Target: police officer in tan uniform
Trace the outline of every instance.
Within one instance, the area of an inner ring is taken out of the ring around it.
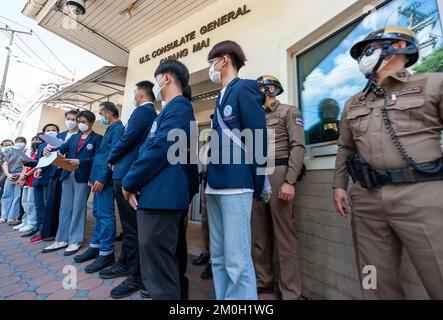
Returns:
[[[256,272],[258,293],[273,293],[274,272],[272,264],[274,244],[278,252],[278,262],[280,274],[278,284],[282,299],[289,300],[294,300],[299,298],[301,294],[301,283],[298,256],[298,242],[295,231],[294,218],[294,208],[295,184],[303,166],[303,162],[306,150],[304,139],[304,124],[299,109],[288,105],[281,104],[276,97],[284,92],[279,80],[272,76],[263,76],[257,79],[262,92],[266,95],[265,108],[268,129],[273,129],[274,133],[270,132],[269,136],[275,136],[274,142],[270,139],[269,155],[275,155],[275,172],[268,177],[272,188],[272,195],[268,204],[261,198],[254,199],[252,223],[253,227],[253,256]]]
[[[340,215],[346,218],[348,212],[352,212],[352,226],[357,265],[364,297],[368,299],[404,299],[404,293],[400,285],[400,267],[403,248],[407,251],[430,298],[443,300],[443,160],[440,145],[440,134],[443,127],[443,73],[431,73],[410,75],[406,69],[416,63],[419,57],[418,46],[413,33],[407,29],[396,27],[387,27],[370,34],[351,49],[351,56],[359,62],[360,69],[369,79],[365,89],[347,102],[342,116],[341,129],[333,186],[335,206]],[[350,192],[350,202],[346,192],[349,175],[355,182]]]

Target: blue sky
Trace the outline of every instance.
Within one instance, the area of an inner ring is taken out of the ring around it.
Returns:
[[[78,47],[37,25],[34,20],[22,15],[21,12],[26,3],[26,0],[0,0],[0,22],[0,26],[4,27],[5,22],[11,28],[28,31],[24,28],[14,24],[6,20],[2,17],[12,20],[35,31],[38,35],[46,44],[67,67],[75,73],[75,80],[78,80],[105,65],[111,65],[111,64]],[[10,67],[6,87],[12,90],[15,94],[15,98],[19,104],[25,108],[35,99],[41,83],[52,82],[65,82],[65,80],[22,63],[18,63],[13,57]],[[69,74],[69,71],[60,63],[53,56],[38,39],[35,35],[21,35],[20,38],[31,48],[48,64],[59,73]],[[40,67],[49,68],[35,56],[25,45],[21,40],[17,39],[16,43],[34,59],[32,60],[19,49],[15,47],[13,52],[18,58],[34,65],[38,63]],[[0,79],[3,72],[7,52],[4,47],[10,42],[4,33],[0,32]],[[10,135],[8,123],[0,121],[0,140]]]
[[[359,71],[357,62],[350,57],[349,52],[352,45],[362,39],[371,31],[387,26],[407,26],[408,19],[398,14],[397,8],[400,6],[404,7],[413,1],[395,0],[369,16],[358,25],[337,48],[334,49],[326,58],[307,78],[305,84],[305,89],[302,93],[302,104],[303,114],[307,130],[319,120],[317,113],[318,103],[325,98],[333,98],[338,101],[342,110],[345,102],[352,96],[362,90],[366,82],[365,78]],[[432,26],[426,28],[416,36],[420,42],[428,39],[430,33],[435,34],[439,40],[438,46],[443,45],[443,41],[440,21],[432,29]],[[436,0],[418,0],[413,2],[422,4],[417,10],[426,13],[430,13],[438,8]],[[431,47],[420,52],[422,57],[427,55],[432,52]],[[433,16],[438,18],[438,13],[434,13]]]

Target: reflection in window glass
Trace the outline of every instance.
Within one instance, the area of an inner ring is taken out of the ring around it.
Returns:
[[[420,44],[420,61],[408,71],[412,73],[443,71],[443,52],[442,21],[440,20],[437,0],[419,0],[415,1],[393,0],[380,8],[374,13],[355,22],[304,53],[296,57],[299,89],[300,104],[305,123],[306,144],[314,144],[337,140],[339,135],[339,119],[346,101],[363,89],[367,79],[360,73],[357,62],[349,55],[350,48],[372,31],[387,26],[401,26],[406,27],[414,31]]]

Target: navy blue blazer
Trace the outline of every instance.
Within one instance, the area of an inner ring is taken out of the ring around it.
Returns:
[[[42,178],[34,178],[33,182],[33,186],[47,186],[49,183],[50,179],[54,178],[56,176],[57,170],[61,170],[56,167],[57,166],[51,165],[45,168],[42,168],[41,177]],[[36,160],[27,164],[28,167],[36,167],[41,157],[43,157],[43,150],[47,145],[47,143],[43,142],[44,143],[40,144],[38,149],[37,154]],[[56,135],[60,139],[65,140],[67,133],[67,131],[60,133]]]
[[[166,210],[188,210],[189,206],[189,184],[187,174],[187,165],[179,163],[175,164],[170,164],[167,157],[169,148],[179,139],[172,141],[167,141],[168,134],[171,130],[180,129],[186,133],[187,145],[189,148],[190,130],[190,123],[195,120],[194,114],[191,102],[183,96],[178,96],[170,101],[155,120],[147,137],[140,149],[138,160],[132,166],[122,181],[123,188],[130,192],[140,191],[140,196],[138,202],[139,209]]]
[[[112,171],[109,167],[108,163],[108,159],[112,148],[119,140],[123,133],[124,127],[121,121],[119,120],[108,127],[98,149],[97,149],[93,163],[91,174],[89,179],[91,183],[98,181],[104,185],[108,185],[112,184]]]
[[[80,159],[80,165],[78,169],[74,171],[75,177],[76,182],[81,183],[88,183],[91,172],[93,162],[95,154],[102,140],[102,136],[94,132],[90,133],[83,143],[78,153],[77,151],[77,147],[81,137],[83,133],[79,132],[71,137],[67,143],[66,141],[63,145],[56,149],[53,149],[60,151],[60,153],[65,155],[69,159]],[[69,175],[69,171],[64,170],[59,180],[62,181]]]
[[[114,171],[112,177],[115,180],[122,180],[132,165],[137,159],[140,147],[143,142],[143,138],[146,132],[150,129],[153,122],[157,116],[153,103],[147,103],[137,107],[131,115],[126,126],[123,134],[120,139],[112,148],[109,158],[109,163],[114,166]]]
[[[222,102],[218,96],[212,123],[212,127],[219,138],[219,143],[210,142],[209,156],[212,156],[214,150],[210,150],[218,147],[218,164],[212,159],[207,168],[207,183],[214,189],[221,189],[242,188],[254,190],[254,195],[259,196],[263,190],[264,180],[264,175],[257,175],[257,169],[266,167],[266,163],[259,163],[257,156],[255,151],[255,147],[259,142],[263,147],[263,157],[267,157],[267,141],[266,118],[263,106],[264,96],[261,92],[256,81],[239,79],[238,77],[230,82],[225,91]],[[257,135],[253,137],[253,142],[254,150],[252,160],[249,165],[245,158],[245,152],[241,149],[241,160],[239,164],[234,164],[234,154],[233,150],[234,146],[238,148],[230,138],[229,145],[223,147],[222,140],[222,130],[219,124],[217,114],[217,108],[229,129],[237,129],[241,131],[245,129],[255,130],[262,129],[264,134],[261,137]],[[231,149],[230,156],[230,164],[222,164],[223,154],[222,150]],[[262,141],[257,141],[260,137]]]

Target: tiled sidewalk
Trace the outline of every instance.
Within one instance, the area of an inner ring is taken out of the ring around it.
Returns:
[[[82,270],[89,262],[79,264],[73,263],[73,257],[64,257],[63,251],[47,254],[40,254],[41,250],[51,243],[45,242],[34,244],[28,244],[28,238],[21,238],[18,232],[3,223],[0,227],[0,300],[72,300],[101,300],[112,299],[109,295],[110,290],[124,280],[123,278],[111,280],[102,280],[98,278],[98,274],[87,274]],[[188,263],[187,275],[190,281],[190,289],[189,296],[190,300],[201,300],[214,299],[213,284],[211,280],[202,280],[199,275],[205,267],[196,267]],[[62,285],[64,277],[63,268],[68,265],[73,265],[77,271],[77,289],[65,290]],[[85,245],[80,253],[85,251],[92,231],[93,221],[89,220],[87,225]],[[137,293],[126,299],[137,300],[141,299]],[[117,242],[117,257],[119,252],[120,242]]]

